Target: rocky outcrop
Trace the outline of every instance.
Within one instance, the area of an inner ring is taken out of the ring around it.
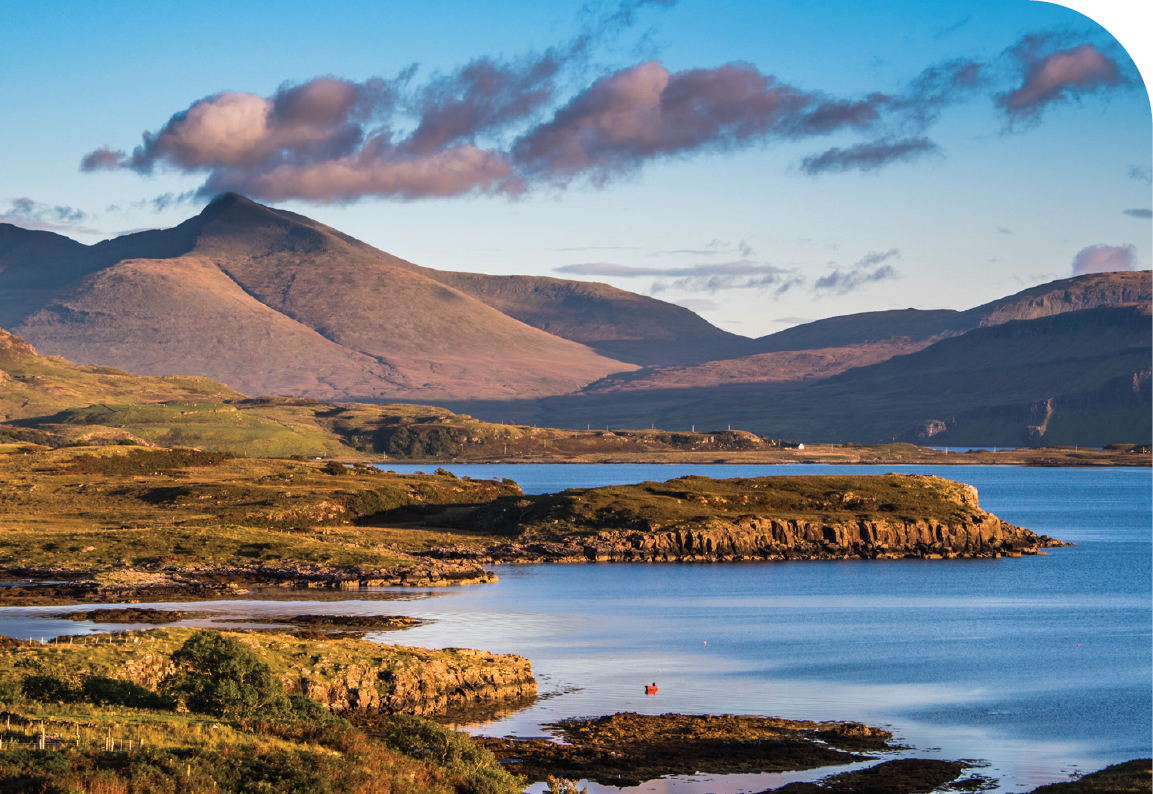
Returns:
[[[356,712],[402,713],[428,715],[488,703],[528,698],[536,695],[537,688],[529,660],[522,656],[493,654],[471,649],[449,649],[434,651],[417,648],[402,648],[403,652],[379,662],[368,660],[351,661],[337,645],[331,655],[320,654],[312,668],[291,671],[282,677],[290,693],[299,693],[319,702],[335,713]]]

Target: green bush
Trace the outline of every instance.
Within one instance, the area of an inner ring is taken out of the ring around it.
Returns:
[[[407,425],[382,427],[374,433],[372,444],[375,451],[384,453],[395,458],[425,458],[452,457],[460,454],[462,447],[459,439],[460,431],[447,427],[415,427]]]
[[[79,699],[98,705],[117,705],[135,708],[160,709],[169,708],[173,705],[169,699],[136,683],[102,676],[87,676],[80,686]]]
[[[474,742],[465,734],[451,730],[432,721],[412,715],[397,714],[374,724],[375,734],[385,745],[413,758],[431,763],[463,782],[457,789],[472,794],[520,794],[527,783],[525,778],[508,773],[500,764],[490,750]]]
[[[349,507],[359,517],[371,516],[395,510],[399,508],[417,504],[404,488],[396,487],[385,487],[380,489],[359,492],[353,498]]]
[[[191,636],[171,657],[178,672],[164,684],[163,693],[183,702],[190,711],[211,714],[229,719],[264,718],[288,713],[290,704],[282,684],[267,665],[249,648],[234,638],[210,631],[199,631]]]
[[[51,674],[33,674],[24,676],[21,686],[21,690],[26,697],[34,701],[47,702],[69,703],[76,702],[80,697],[79,689],[71,682]]]

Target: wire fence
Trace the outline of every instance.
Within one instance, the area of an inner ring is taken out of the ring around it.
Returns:
[[[145,740],[141,738],[128,738],[112,735],[110,731],[105,736],[95,739],[87,731],[82,735],[78,727],[75,735],[71,736],[57,732],[47,733],[43,728],[38,732],[30,725],[26,725],[22,734],[14,733],[9,726],[7,732],[0,728],[0,752],[20,750],[35,750],[58,751],[71,747],[79,748],[83,746],[87,748],[100,747],[106,752],[130,752],[145,747]]]

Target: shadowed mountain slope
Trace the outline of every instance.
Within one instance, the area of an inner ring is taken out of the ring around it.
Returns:
[[[531,276],[498,276],[417,268],[418,272],[473,296],[498,310],[527,324],[558,336],[588,345],[603,355],[640,365],[688,364],[741,355],[749,350],[752,340],[719,329],[689,310],[679,306],[600,283]]]
[[[688,428],[736,427],[771,436],[816,441],[869,443],[894,439],[938,444],[1003,445],[1071,444],[1094,445],[1125,441],[1147,441],[1151,435],[1150,362],[1153,343],[1149,303],[1107,306],[980,328],[940,341],[924,349],[808,383],[755,383],[626,391],[590,391],[548,399],[527,407],[537,422],[568,427],[596,426]],[[459,406],[484,417],[484,405]]]

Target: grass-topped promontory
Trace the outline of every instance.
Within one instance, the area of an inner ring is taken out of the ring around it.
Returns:
[[[577,535],[594,535],[607,529],[668,530],[691,530],[721,519],[755,515],[770,516],[780,520],[799,519],[825,523],[841,520],[926,520],[947,523],[968,521],[978,508],[975,488],[933,476],[896,475],[820,476],[785,476],[720,479],[691,475],[664,482],[643,482],[639,484],[565,490],[556,494],[504,497],[469,515],[469,521],[496,534],[516,536],[521,541],[558,540]]]

